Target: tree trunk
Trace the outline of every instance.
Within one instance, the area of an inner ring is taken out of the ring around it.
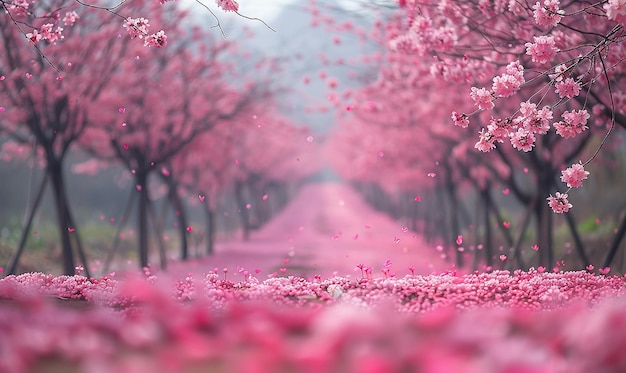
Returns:
[[[248,209],[246,203],[244,199],[244,185],[242,181],[237,181],[235,184],[235,194],[236,202],[239,212],[241,218],[242,230],[242,237],[245,242],[249,239],[250,229],[250,218]]]
[[[73,238],[76,246],[75,245],[80,260],[83,265],[84,274],[87,278],[91,278],[91,272],[89,268],[88,263],[87,257],[82,244],[79,234],[74,234],[69,238]],[[69,209],[67,211],[69,224],[74,227],[76,226],[76,223]]]
[[[144,268],[148,266],[149,262],[148,222],[148,214],[149,198],[147,182],[148,178],[148,172],[143,169],[137,169],[135,175],[136,186],[139,196],[137,216],[138,242],[139,260],[140,268]]]
[[[456,188],[451,178],[450,171],[446,172],[446,189],[450,203],[449,206],[450,214],[449,218],[451,230],[451,239],[452,245],[455,249],[456,263],[457,268],[463,268],[464,263],[463,257],[464,253],[459,251],[455,245],[457,238],[461,233],[459,222],[459,202],[456,193]]]
[[[528,229],[533,212],[537,203],[535,198],[527,208],[522,219],[522,223],[521,223],[518,237],[513,246],[513,255],[516,260],[519,267],[523,269],[527,269],[526,263],[524,261],[521,251],[521,247],[523,240],[525,234]]]
[[[71,243],[70,234],[77,234],[75,226],[71,226],[69,219],[69,207],[64,178],[62,170],[62,162],[58,160],[52,160],[48,159],[47,171],[53,188],[53,192],[57,216],[57,224],[61,241],[62,249],[62,255],[63,273],[66,275],[75,275],[75,261]]]
[[[552,217],[553,213],[546,202],[542,203],[540,202],[535,205],[536,226],[537,240],[536,244],[540,246],[539,256],[540,260],[539,265],[544,265],[547,269],[551,269],[555,264],[552,237],[552,231],[553,221]],[[545,201],[545,196],[550,195],[552,184],[552,171],[538,171],[538,180],[537,197],[539,201]]]
[[[121,235],[122,231],[126,224],[131,213],[134,200],[136,194],[135,190],[132,190],[127,201],[122,217],[119,222],[111,249],[107,254],[104,265],[103,270],[103,274],[108,273],[110,266],[112,262],[113,258],[117,252],[121,239]]]
[[[622,220],[616,234],[606,255],[602,265],[602,268],[610,267],[619,247],[622,240],[626,234],[626,214],[622,219]]]
[[[44,175],[38,191],[33,205],[30,212],[24,227],[17,250],[9,262],[7,274],[10,275],[16,274],[17,269],[19,262],[21,256],[25,247],[27,239],[29,235],[36,211],[37,211],[45,190],[46,184],[47,186],[48,176]]]
[[[483,198],[484,204],[484,217],[483,215],[485,230],[485,241],[483,249],[485,256],[486,261],[486,265],[492,267],[493,265],[493,243],[492,230],[490,218],[491,203],[490,192],[490,188],[489,183],[485,189],[481,190],[481,194]]]
[[[573,214],[571,210],[563,215],[565,215],[566,221],[574,239],[577,252],[580,259],[583,267],[585,267],[590,264],[591,264],[589,259],[586,254],[584,249],[584,245],[580,236],[578,232]]]
[[[164,233],[163,232],[162,224],[158,218],[156,212],[154,208],[154,204],[149,199],[148,204],[148,216],[151,220],[155,231],[156,240],[158,247],[159,251],[160,269],[165,270],[167,266],[167,262],[166,249],[163,240]]]
[[[206,224],[205,227],[206,243],[207,255],[214,255],[214,246],[215,226],[214,228],[215,222],[215,212],[211,209],[209,201],[205,200],[202,205],[204,211]]]
[[[167,177],[166,181],[168,185],[170,200],[175,211],[176,218],[178,223],[178,228],[180,239],[180,254],[181,260],[187,260],[189,256],[187,233],[188,222],[185,207],[177,191],[177,184],[172,177]]]

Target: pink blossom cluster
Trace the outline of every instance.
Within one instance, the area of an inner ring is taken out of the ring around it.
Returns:
[[[312,282],[299,278],[274,278],[262,282],[247,280],[236,285],[211,272],[200,283],[213,291],[211,297],[192,297],[183,301],[172,296],[167,284],[152,276],[150,281],[138,278],[115,281],[117,296],[133,301],[106,308],[90,302],[51,301],[35,294],[35,289],[56,281],[42,274],[10,276],[0,281],[0,371],[10,373],[39,371],[92,372],[278,372],[466,372],[623,372],[626,368],[626,337],[617,326],[626,323],[624,280],[616,276],[598,276],[584,272],[544,273],[528,271],[479,273],[462,276],[451,272],[437,276],[408,276],[402,279],[353,280],[334,278]],[[193,276],[188,276],[175,287],[189,289]],[[85,280],[74,279],[78,287],[73,294],[83,293]],[[64,292],[69,279],[57,280]],[[228,300],[216,300],[218,288]],[[6,300],[8,287],[15,292]]]
[[[63,34],[64,28],[57,25],[59,24],[54,18],[54,23],[49,22],[44,24],[38,29],[33,29],[32,31],[25,34],[26,38],[35,44],[41,41],[46,41],[50,43],[55,43],[64,38]],[[66,26],[73,26],[76,21],[79,17],[77,13],[73,11],[66,13],[62,20],[63,24]],[[21,7],[17,9],[26,9]]]
[[[566,169],[562,171],[561,181],[567,184],[568,188],[576,188],[582,186],[582,181],[586,179],[590,172],[584,170],[584,165],[580,163],[576,163]]]
[[[149,21],[143,17],[137,18],[128,17],[124,22],[123,26],[131,38],[136,38],[144,41],[144,46],[150,46],[161,47],[166,45],[167,41],[167,37],[162,29],[158,33],[150,34],[149,31]]]
[[[73,26],[76,21],[80,18],[75,11],[68,11],[63,17],[57,12],[50,14],[45,14],[39,17],[35,17],[35,19],[42,19],[46,21],[40,26],[33,26],[33,22],[29,22],[28,27],[33,29],[29,32],[24,32],[25,37],[34,44],[44,41],[51,43],[55,43],[64,38],[63,32],[64,28],[60,25],[67,26]],[[16,22],[23,23],[25,18],[30,17],[32,18],[34,14],[34,2],[26,0],[10,0],[2,2],[4,12]]]
[[[563,16],[564,11],[560,9],[560,0],[544,0],[543,3],[537,2],[533,7],[533,16],[535,21],[539,26],[544,27],[555,27],[561,20]]]
[[[611,20],[615,20],[623,24],[626,19],[626,3],[622,0],[608,0],[604,5],[604,9],[606,12],[607,18]]]
[[[555,131],[561,136],[565,138],[569,138],[574,137],[588,129],[587,122],[591,115],[584,109],[580,110],[566,111],[561,115],[563,120],[558,122],[554,123]]]
[[[235,0],[216,0],[217,5],[225,11],[230,11],[237,12],[239,8],[239,3]]]
[[[550,207],[555,213],[566,213],[574,206],[569,202],[567,193],[556,192],[554,196],[550,195],[547,199]]]
[[[527,101],[521,103],[516,116],[503,119],[497,118],[491,118],[487,128],[482,130],[480,134],[479,141],[475,144],[475,148],[483,152],[487,152],[495,148],[495,142],[502,143],[508,138],[512,146],[519,151],[529,152],[534,148],[536,140],[536,135],[543,135],[547,134],[550,128],[550,123],[553,118],[553,111],[548,105],[538,109],[536,104]],[[565,118],[572,119],[569,115],[564,113]],[[579,124],[577,128],[581,128]]]
[[[411,24],[407,33],[398,36],[389,42],[389,46],[392,50],[415,53],[423,55],[430,50],[442,52],[449,51],[455,44],[457,40],[457,34],[455,29],[451,27],[438,25],[434,24],[432,20],[424,16],[416,16],[411,20]]]
[[[619,119],[606,117],[622,105],[622,86],[624,51],[620,41],[626,25],[626,1],[612,0],[593,3],[565,2],[558,0],[537,0],[530,2],[519,2],[503,0],[489,1],[437,1],[397,0],[404,16],[404,23],[388,23],[394,27],[387,38],[392,52],[402,52],[425,71],[429,70],[435,82],[446,82],[452,90],[459,83],[470,87],[469,97],[476,110],[464,114],[458,109],[451,114],[453,125],[467,129],[470,124],[469,118],[475,115],[483,122],[475,148],[484,153],[496,148],[498,143],[509,142],[514,149],[523,152],[539,151],[541,159],[558,164],[559,148],[555,145],[563,139],[539,141],[544,134],[552,138],[551,130],[562,138],[571,139],[583,133],[588,134],[591,112],[597,117],[596,123],[606,128],[607,133],[598,148],[602,148]],[[569,190],[548,197],[548,203],[556,213],[567,212],[572,206],[568,199]],[[451,27],[450,34],[457,36],[446,43],[445,50],[427,41],[433,30]],[[580,174],[567,175],[569,185],[581,185]],[[588,164],[599,152],[595,152],[584,164]],[[490,120],[486,112],[496,113]],[[498,71],[507,64],[505,72]]]

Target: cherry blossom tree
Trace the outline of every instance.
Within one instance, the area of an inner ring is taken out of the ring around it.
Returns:
[[[381,32],[372,32],[373,40],[379,40],[387,49],[384,65],[378,68],[378,81],[373,84],[381,94],[357,98],[357,103],[341,101],[337,108],[359,116],[359,104],[368,110],[377,109],[385,114],[367,120],[388,123],[397,122],[396,114],[381,109],[381,103],[398,112],[405,112],[411,103],[399,93],[385,91],[385,84],[422,87],[407,93],[430,120],[433,116],[423,101],[424,93],[444,92],[450,103],[440,102],[451,113],[453,123],[462,128],[483,128],[472,146],[464,140],[453,147],[455,184],[464,179],[474,184],[485,198],[485,175],[507,189],[528,211],[520,221],[519,238],[513,243],[513,255],[521,262],[520,245],[531,215],[535,220],[539,261],[548,266],[554,265],[552,234],[553,217],[548,213],[549,209],[562,213],[576,243],[576,250],[583,265],[590,264],[579,237],[567,193],[582,185],[588,174],[588,164],[597,157],[599,149],[589,151],[587,145],[596,141],[604,147],[615,125],[623,126],[616,102],[620,96],[622,27],[609,10],[616,4],[602,3],[594,5],[568,4],[569,9],[561,12],[557,1],[549,1],[535,4],[460,2],[401,1],[402,16],[386,19]],[[449,134],[451,127],[440,126],[427,138],[454,142],[457,136]],[[440,180],[446,180],[450,161],[438,159]],[[374,132],[370,136],[380,144],[380,136],[387,136],[397,144],[403,143],[388,130],[384,135]],[[379,153],[390,160],[392,153],[366,147],[369,156]],[[367,135],[353,127],[354,134],[367,143]],[[475,155],[480,151],[491,151],[482,161]],[[570,189],[560,192],[561,181]],[[469,140],[467,131],[457,139]],[[476,109],[461,113],[473,103]],[[612,245],[621,240],[619,230]],[[535,37],[532,33],[552,33]],[[595,114],[595,124],[587,123]],[[426,156],[438,153],[426,150]],[[511,237],[505,233],[506,240],[510,243]],[[410,119],[402,118],[400,122],[406,123]],[[424,172],[414,166],[417,174]],[[468,174],[467,168],[477,169]],[[477,174],[483,181],[477,183]]]
[[[102,18],[92,12],[83,12],[79,23],[72,7],[63,8],[52,15],[68,28],[62,35],[44,24],[39,41],[24,37],[24,30],[31,14],[4,1],[2,5],[6,13],[0,17],[1,48],[0,65],[0,131],[13,141],[35,148],[45,166],[46,178],[52,187],[57,213],[57,221],[62,250],[63,270],[66,274],[73,274],[75,266],[74,251],[77,247],[83,264],[86,260],[82,252],[76,224],[70,209],[64,174],[64,161],[74,142],[82,135],[88,125],[86,112],[91,100],[95,100],[101,95],[114,72],[128,43],[117,39],[119,29]],[[15,272],[21,248],[10,265],[9,272]],[[52,58],[56,62],[53,69],[49,62]],[[31,219],[36,209],[36,204],[31,212]],[[67,35],[67,40],[60,40],[63,35]]]
[[[122,74],[116,75],[110,84],[112,88],[92,103],[89,114],[92,124],[81,141],[81,145],[90,152],[104,159],[115,159],[121,162],[134,177],[136,192],[139,196],[137,229],[139,242],[140,266],[145,267],[149,262],[148,222],[150,205],[149,177],[155,170],[171,172],[167,167],[170,160],[199,134],[212,128],[218,123],[232,118],[259,97],[259,90],[250,83],[243,83],[239,89],[227,82],[232,66],[222,57],[230,52],[231,43],[224,41],[218,41],[196,28],[193,35],[199,53],[194,52],[187,44],[172,45],[168,48],[154,49],[136,48],[133,52],[134,57],[128,58],[121,63],[119,68]],[[175,23],[181,19],[169,16],[167,21]],[[187,249],[181,253],[183,259],[188,257]]]
[[[319,170],[321,166],[317,143],[307,127],[299,127],[284,117],[273,111],[253,111],[255,114],[236,128],[239,132],[236,134],[237,142],[233,144],[233,172],[234,194],[241,220],[243,238],[247,241],[251,230],[265,223],[271,215],[269,208],[273,203],[278,202],[277,208],[286,202],[286,198],[270,198],[270,190],[275,188],[278,184],[296,183]]]
[[[206,248],[206,254],[213,255],[215,248],[216,216],[216,209],[219,204],[218,200],[226,189],[232,186],[235,157],[233,155],[234,148],[233,143],[238,140],[232,129],[233,121],[219,123],[208,131],[198,134],[194,139],[171,159],[171,169],[176,170],[177,175],[176,180],[185,191],[201,206],[205,218],[204,237]]]
[[[536,154],[530,156],[542,171],[539,180],[550,207],[556,213],[568,213],[572,206],[568,199],[570,190],[580,186],[589,173],[584,169],[596,156],[615,126],[625,127],[620,103],[623,74],[623,42],[622,4],[612,1],[591,4],[576,2],[564,3],[554,0],[533,3],[501,2],[489,4],[478,2],[449,2],[438,4],[427,2],[401,1],[405,16],[405,28],[389,41],[393,49],[406,52],[419,61],[426,61],[435,75],[451,82],[468,82],[473,85],[467,99],[477,108],[464,114],[462,106],[452,114],[453,122],[462,127],[470,126],[473,118],[482,118],[475,122],[482,127],[476,148],[483,152],[503,147],[500,143],[508,142],[518,151]],[[591,130],[603,133],[604,139],[599,148],[586,159],[580,161],[576,152],[560,160],[561,165],[546,157],[545,151],[569,142],[574,142],[573,148],[583,145]],[[552,180],[559,177],[568,189],[552,194]],[[545,214],[542,222],[549,222],[552,218]],[[553,167],[543,167],[550,162]]]
[[[95,10],[114,17],[109,17],[111,21],[115,21],[127,31],[129,38],[140,41],[144,46],[157,47],[164,47],[167,43],[167,35],[163,29],[154,32],[158,27],[151,26],[145,9],[137,8],[136,3],[130,4],[123,0],[119,0],[110,5],[98,5],[79,0],[65,0],[54,2],[43,0],[0,0],[0,7],[7,22],[12,23],[16,30],[33,43],[34,47],[49,64],[55,67],[55,62],[49,60],[39,47],[39,43],[53,43],[68,36],[67,27],[72,25],[84,14]],[[234,0],[216,0],[216,5],[222,12],[233,12],[243,18],[261,22],[272,31],[270,26],[258,18],[250,17],[240,13],[239,4]],[[216,28],[225,36],[219,17],[213,10],[214,8],[203,1],[197,0],[195,5],[207,11],[214,19]],[[167,12],[166,3],[175,3],[177,0],[161,0],[152,2],[152,10]],[[65,12],[63,18],[61,12]]]

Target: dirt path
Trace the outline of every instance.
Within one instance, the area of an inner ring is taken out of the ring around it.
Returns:
[[[423,243],[420,237],[367,205],[356,192],[346,185],[335,183],[313,183],[303,187],[299,193],[287,207],[260,230],[252,233],[249,241],[217,244],[215,255],[192,263],[174,263],[172,269],[205,272],[214,268],[228,268],[230,277],[239,265],[252,273],[257,272],[259,280],[275,272],[279,275],[294,275],[310,278],[317,274],[326,277],[334,275],[362,276],[360,270],[356,268],[358,264],[373,267],[373,276],[380,276],[383,265],[387,260],[392,260],[391,272],[401,276],[409,273],[409,267],[414,266],[416,275],[443,271],[450,266],[441,259],[434,248]]]

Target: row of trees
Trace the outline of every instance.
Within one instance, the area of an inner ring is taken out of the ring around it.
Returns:
[[[426,219],[425,233],[443,236],[446,246],[452,250],[458,266],[465,265],[467,239],[461,239],[469,225],[475,230],[476,241],[483,249],[477,250],[474,265],[497,266],[504,257],[505,265],[525,268],[534,264],[552,268],[559,262],[554,245],[555,212],[562,214],[573,240],[580,268],[592,263],[580,236],[568,194],[571,189],[582,185],[592,161],[600,161],[603,155],[615,152],[622,136],[614,129],[626,127],[623,114],[624,30],[621,6],[616,2],[588,3],[547,0],[535,3],[499,1],[487,3],[480,1],[400,1],[398,10],[370,34],[386,52],[371,83],[358,91],[349,93],[349,99],[338,103],[342,123],[330,144],[337,167],[345,177],[384,195],[400,195],[400,204],[413,206],[405,210],[417,222],[418,207],[428,204],[427,194],[435,209]],[[622,216],[604,258],[593,263],[601,267],[610,267],[626,231],[626,217]],[[514,198],[524,212],[513,222],[498,205],[494,192],[503,190]],[[474,195],[482,218],[465,213],[462,200]],[[508,249],[503,258],[495,249],[499,243]],[[532,240],[527,239],[531,221],[535,228]],[[497,244],[494,235],[494,224],[501,233]],[[360,167],[353,167],[355,158]]]
[[[121,38],[117,14],[92,7],[80,8],[80,19],[64,34],[65,40],[33,40],[25,38],[21,22],[26,25],[32,13],[17,13],[3,2],[11,17],[0,17],[0,104],[0,132],[14,142],[31,149],[45,169],[45,177],[24,229],[22,241],[8,268],[8,273],[15,272],[44,188],[49,183],[53,191],[62,252],[64,274],[74,274],[77,254],[88,272],[87,259],[80,240],[80,229],[71,211],[64,170],[68,154],[77,146],[94,158],[84,170],[90,171],[120,163],[133,177],[137,208],[137,227],[139,266],[144,267],[149,264],[150,222],[160,239],[162,228],[153,217],[149,182],[158,176],[168,189],[167,196],[179,220],[182,260],[189,256],[183,198],[183,193],[195,195],[203,201],[210,219],[219,190],[232,186],[236,190],[247,236],[250,227],[244,193],[253,184],[260,188],[271,182],[284,182],[285,174],[275,175],[274,163],[293,171],[286,176],[296,178],[313,171],[312,157],[302,155],[304,162],[299,162],[300,153],[295,144],[306,143],[306,132],[276,114],[272,109],[276,87],[263,78],[275,67],[273,61],[253,61],[252,57],[239,55],[235,44],[199,27],[190,27],[186,14],[174,6],[166,7],[146,1],[136,1],[124,5],[124,11],[139,13],[150,18],[151,27],[167,28],[171,40],[167,48],[147,48],[129,38]],[[66,7],[54,8],[56,12],[73,9],[77,4],[69,0]],[[209,237],[207,251],[213,251],[212,241]],[[165,253],[161,250],[161,264],[165,266]],[[210,220],[207,236],[212,237]],[[262,155],[252,151],[264,148]],[[242,74],[242,67],[252,74]]]

